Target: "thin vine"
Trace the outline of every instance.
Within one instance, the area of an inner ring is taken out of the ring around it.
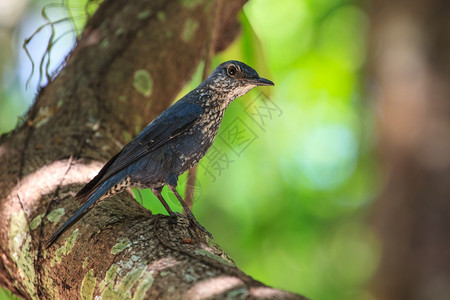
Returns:
[[[29,43],[40,34],[43,29],[50,28],[50,35],[48,39],[47,46],[44,53],[40,59],[39,66],[39,74],[37,88],[40,88],[44,77],[45,77],[49,83],[58,73],[62,69],[64,62],[52,73],[50,71],[51,55],[53,47],[66,35],[75,32],[77,39],[80,37],[85,25],[94,12],[95,12],[103,0],[86,0],[85,5],[79,5],[73,4],[71,0],[62,0],[61,3],[49,3],[44,6],[41,11],[41,15],[44,19],[45,23],[37,28],[29,37],[24,40],[22,47],[31,63],[31,71],[26,83],[26,87],[28,88],[35,73],[36,64],[32,57],[28,48]],[[62,8],[67,11],[68,16],[61,19],[52,20],[49,15],[49,9]],[[70,22],[72,29],[65,32],[56,37],[56,25],[68,22]]]

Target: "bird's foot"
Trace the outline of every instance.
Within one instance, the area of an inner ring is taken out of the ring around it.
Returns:
[[[208,237],[212,239],[213,238],[212,234],[207,231],[196,219],[195,217],[191,216],[187,216],[177,212],[173,212],[170,214],[170,218],[169,222],[173,223],[171,224],[176,224],[179,217],[185,218],[187,217],[192,225],[193,225],[198,228],[202,231],[208,235]]]
[[[184,215],[178,212],[171,212],[169,215],[170,219],[169,217],[169,223],[173,225],[177,224],[178,219],[181,218],[185,217]]]
[[[189,218],[191,222],[192,223],[198,228],[202,231],[207,234],[210,239],[214,239],[213,238],[212,234],[207,231],[195,218]]]

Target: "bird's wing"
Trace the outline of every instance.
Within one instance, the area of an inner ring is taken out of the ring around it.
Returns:
[[[194,103],[178,101],[162,113],[156,118],[133,140],[123,148],[120,152],[110,159],[95,177],[79,191],[75,197],[87,200],[92,193],[108,179],[115,174],[125,168],[145,155],[163,145],[172,139],[189,129],[200,116],[203,112],[203,108]]]

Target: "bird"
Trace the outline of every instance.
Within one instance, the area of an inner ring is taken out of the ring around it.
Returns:
[[[254,69],[242,62],[234,60],[230,60],[219,64],[202,83],[162,112],[141,131],[138,135],[107,162],[95,177],[82,188],[75,196],[83,204],[60,228],[56,230],[47,242],[48,247],[52,245],[62,233],[74,224],[90,209],[100,201],[123,191],[129,187],[142,188],[149,188],[155,195],[167,211],[170,216],[179,216],[169,206],[162,196],[161,191],[165,185],[173,192],[182,206],[188,218],[198,227],[210,235],[198,222],[176,189],[178,177],[198,163],[213,143],[226,109],[233,100],[245,94],[253,88],[259,86],[274,86],[273,81],[260,77]]]

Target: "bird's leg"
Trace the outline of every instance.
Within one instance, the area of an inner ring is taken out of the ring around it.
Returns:
[[[187,216],[191,219],[195,219],[195,217],[185,202],[182,198],[177,191],[175,187],[168,185],[169,188],[175,195],[185,211]]]
[[[174,186],[170,185],[168,185],[169,189],[174,193],[180,203],[183,207],[188,217],[194,224],[196,226],[204,232],[211,238],[212,238],[212,235],[198,222],[193,214],[187,205],[179,194]]]
[[[173,174],[169,174],[168,178],[167,179],[166,184],[169,188],[175,195],[182,206],[187,216],[195,226],[202,230],[204,232],[212,239],[212,235],[198,222],[186,203],[185,202],[180,195],[176,189],[178,178],[177,176]]]
[[[172,210],[165,200],[162,196],[161,191],[162,191],[162,187],[160,188],[153,188],[151,189],[152,191],[162,204],[165,208],[167,212],[168,212],[170,217],[169,222],[171,224],[176,224],[177,222],[177,216],[180,214],[176,212],[173,212]]]
[[[162,196],[161,191],[162,191],[162,187],[158,188],[153,188],[151,189],[152,191],[162,204],[166,210],[169,214],[171,216],[175,215],[174,214],[174,213],[165,200]]]

